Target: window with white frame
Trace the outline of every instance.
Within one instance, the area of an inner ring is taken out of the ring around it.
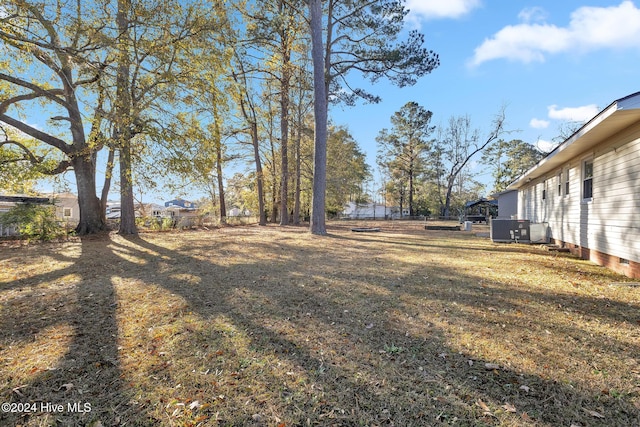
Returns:
[[[565,180],[565,184],[564,194],[565,196],[569,195],[570,191],[570,169],[568,166],[565,170],[564,178]]]
[[[582,176],[582,195],[583,199],[591,199],[593,196],[593,159],[591,158],[583,161]]]
[[[563,174],[562,171],[560,171],[557,176],[557,195],[560,196],[562,195],[562,188],[563,184],[562,177]]]
[[[63,208],[63,217],[66,218],[71,218],[72,216],[72,209],[67,207]]]

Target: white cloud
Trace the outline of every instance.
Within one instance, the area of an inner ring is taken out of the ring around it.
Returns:
[[[476,66],[487,61],[503,58],[527,63],[535,61],[542,62],[547,55],[571,51],[583,52],[605,48],[616,49],[633,47],[640,48],[640,9],[636,8],[632,1],[626,0],[617,6],[605,7],[581,7],[572,12],[569,26],[561,27],[543,22],[545,18],[542,9],[525,9],[518,15],[523,23],[506,26],[476,48],[469,65]]]
[[[408,18],[411,21],[418,22],[422,20],[435,19],[443,19],[450,18],[454,19],[462,17],[481,5],[481,0],[449,0],[445,1],[441,0],[408,0],[406,6],[410,11]]]
[[[630,47],[639,45],[638,38],[640,34],[640,9],[636,8],[632,1],[623,1],[618,7],[601,8],[593,7],[582,7],[574,12],[571,19],[570,28],[579,45],[587,49],[614,47]]]
[[[598,114],[599,110],[595,104],[584,105],[586,106],[560,108],[556,105],[551,105],[547,107],[548,113],[548,118],[554,120],[560,120],[566,122],[586,122]],[[535,144],[538,149],[547,153],[552,151],[558,144],[557,142],[549,141],[540,138]],[[549,120],[540,119],[536,118],[532,118],[529,123],[532,128],[539,129],[547,129],[551,123]]]
[[[559,109],[557,105],[552,105],[548,107],[548,118],[560,120],[582,122],[586,122],[598,114],[599,110],[596,104],[590,104],[585,106],[573,107],[567,107]]]
[[[550,123],[549,121],[535,118],[532,118],[529,124],[532,128],[539,129],[544,129],[548,127]]]
[[[548,15],[548,14],[543,8],[539,7],[532,7],[530,8],[526,8],[521,11],[518,15],[518,17],[521,21],[525,23],[534,22],[544,22]]]
[[[520,61],[525,63],[529,63],[534,61],[543,62],[546,53],[557,53],[567,50],[570,46],[570,35],[566,30],[552,25],[542,24],[523,24],[514,26],[508,26],[499,31],[492,39],[485,40],[482,45],[475,49],[474,56],[470,64],[476,66],[484,62],[495,59],[504,58]]]

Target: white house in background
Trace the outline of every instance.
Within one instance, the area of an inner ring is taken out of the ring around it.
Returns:
[[[165,216],[165,212],[166,210],[165,206],[154,203],[148,203],[144,204],[136,204],[136,211],[139,213],[141,217],[151,217],[160,218]]]
[[[62,193],[52,193],[44,195],[52,200],[53,200],[55,206],[56,218],[68,224],[74,226],[78,224],[80,219],[80,213],[78,199],[75,194],[68,192],[64,192]]]
[[[640,277],[640,91],[613,102],[561,144],[546,157],[507,188],[518,192],[518,218],[540,223],[548,223],[551,240],[566,247],[579,256],[632,277]]]
[[[15,203],[11,201],[7,201],[3,199],[0,194],[0,217],[4,213],[8,212],[9,210],[15,206]],[[17,235],[17,227],[13,226],[6,227],[0,224],[0,237],[5,236]]]
[[[135,203],[134,209],[135,209],[134,213],[136,218],[147,217],[154,217],[159,218],[164,216],[166,209],[164,206],[154,203],[143,204]],[[117,220],[121,218],[121,205],[120,201],[114,201],[108,200],[106,207],[106,219]]]
[[[121,214],[121,205],[120,201],[108,200],[106,205],[106,209],[105,216],[106,214],[106,219],[119,219]]]
[[[7,212],[18,204],[25,203],[32,203],[49,205],[53,202],[55,209],[55,216],[57,221],[65,223],[68,226],[76,226],[79,221],[79,206],[77,196],[68,192],[62,193],[54,193],[38,196],[16,195],[0,195],[0,214]],[[0,225],[0,236],[5,235],[17,235],[17,229],[15,226],[2,228]]]
[[[369,202],[367,203],[357,203],[350,200],[345,207],[342,213],[342,217],[352,219],[384,219],[399,216],[399,208],[395,207],[388,207],[382,204]]]
[[[0,194],[0,216],[8,212],[18,204],[23,203],[48,204],[50,203],[50,199],[46,197],[37,197],[25,195],[10,195]],[[18,224],[5,226],[0,223],[0,237],[7,236],[15,236],[19,234],[18,228]]]

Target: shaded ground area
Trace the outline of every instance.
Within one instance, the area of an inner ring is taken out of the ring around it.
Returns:
[[[564,254],[549,253],[529,245],[497,245],[470,232],[424,230],[424,223],[331,223],[327,237],[310,236],[303,227],[236,227],[204,232],[143,234],[134,240],[112,235],[52,244],[20,245],[14,242],[0,246],[0,400],[12,404],[0,413],[0,425],[187,426],[428,426],[433,425],[488,426],[640,426],[640,288],[609,284],[626,280],[606,270]],[[377,233],[353,233],[353,227],[381,227]]]

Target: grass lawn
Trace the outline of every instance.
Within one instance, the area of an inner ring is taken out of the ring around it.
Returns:
[[[376,223],[378,233],[351,233],[352,223],[330,223],[327,237],[311,236],[304,227],[249,226],[197,232],[144,234],[129,240],[114,234],[46,244],[2,243],[0,256],[0,401],[15,404],[2,407],[0,425],[167,426],[567,426],[640,426],[640,287],[611,284],[630,280],[568,255],[546,252],[535,246],[496,244],[471,232],[425,230],[422,223]]]

